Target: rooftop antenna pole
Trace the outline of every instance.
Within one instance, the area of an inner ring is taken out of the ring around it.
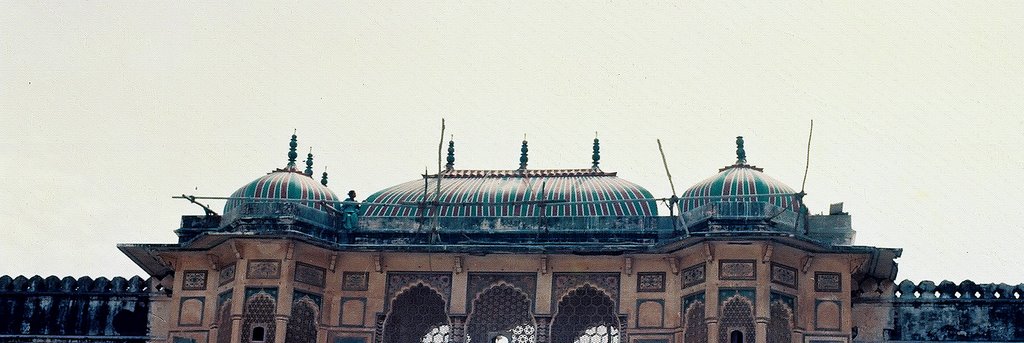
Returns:
[[[673,183],[671,174],[668,167],[667,162],[660,139],[656,139],[658,146],[659,152],[661,156],[668,180],[673,194],[669,201],[669,205],[670,215],[672,218],[672,223],[674,231],[678,229],[678,225],[675,214],[675,206],[678,201],[678,197],[676,194],[676,190]],[[684,231],[685,229],[687,235],[689,235],[688,228],[684,226]]]
[[[801,186],[800,192],[796,194],[796,199],[798,202],[800,212],[797,218],[799,222],[800,217],[804,217],[803,229],[805,234],[807,234],[809,230],[805,213],[803,199],[806,194],[805,191],[805,187],[809,169],[811,142],[813,131],[813,118],[810,123],[806,153],[805,166],[805,170]],[[800,224],[798,222],[794,225]]]
[[[444,143],[445,121],[442,117],[441,126],[441,132],[438,147],[437,162],[438,174],[437,172],[436,190],[434,198],[434,204],[435,208],[430,243],[432,244],[437,240],[439,240],[438,228],[439,222],[441,186],[442,176],[443,172],[442,167],[442,152]]]

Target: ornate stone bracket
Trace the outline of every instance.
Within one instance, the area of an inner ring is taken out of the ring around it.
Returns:
[[[666,257],[665,259],[668,263],[672,274],[678,275],[680,271],[679,266],[679,261],[677,257],[671,256],[670,257]]]

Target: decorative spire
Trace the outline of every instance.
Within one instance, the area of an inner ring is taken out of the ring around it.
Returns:
[[[296,151],[297,145],[297,138],[296,131],[293,131],[293,135],[291,136],[291,140],[289,145],[290,147],[288,155],[288,163],[287,165],[288,169],[295,169],[295,162],[298,155]]]
[[[311,152],[312,149],[311,146],[305,162],[306,163],[306,167],[304,171],[304,174],[309,177],[312,177],[313,173],[313,155]]]
[[[593,169],[598,170],[600,161],[600,145],[599,140],[597,137],[597,132],[595,132],[595,138],[593,142],[592,168]]]
[[[736,165],[744,165],[747,163],[746,156],[744,148],[744,141],[742,136],[737,136],[736,139],[737,151],[736,149],[737,158]]]
[[[522,141],[520,163],[519,170],[526,170],[528,161],[528,143],[525,139],[526,138],[524,133],[524,139],[523,141]]]
[[[451,139],[449,142],[448,148],[447,153],[448,151],[446,162],[447,160],[446,167],[446,171],[450,171],[454,169],[455,155],[455,150],[454,146],[453,135]]]
[[[323,186],[327,186],[328,184],[328,178],[327,167],[325,166],[323,174],[322,173],[321,183]]]

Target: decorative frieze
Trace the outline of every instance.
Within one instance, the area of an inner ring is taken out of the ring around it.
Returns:
[[[343,272],[342,281],[342,290],[347,291],[366,291],[368,288],[368,284],[369,272]]]
[[[797,288],[797,281],[796,277],[797,271],[795,268],[789,267],[781,264],[773,263],[771,265],[771,281],[778,284],[793,288]]]
[[[726,280],[756,280],[756,260],[721,260],[719,264],[719,279]]]
[[[248,262],[247,274],[245,278],[252,279],[275,279],[280,278],[281,268],[281,264],[280,260],[252,260]]]
[[[665,292],[665,280],[666,274],[662,272],[641,272],[637,274],[637,292]]]
[[[207,287],[207,271],[186,271],[183,273],[183,277],[182,290],[205,290]]]
[[[231,282],[235,279],[236,267],[237,263],[233,263],[223,267],[219,272],[219,285],[224,285]]]
[[[299,262],[297,262],[295,267],[294,280],[306,284],[319,287],[325,286],[326,270],[323,268]]]
[[[819,292],[841,292],[842,290],[841,274],[833,272],[815,272],[815,290]]]
[[[705,282],[706,278],[706,263],[700,263],[698,264],[687,268],[682,271],[682,282],[683,288],[694,286]]]

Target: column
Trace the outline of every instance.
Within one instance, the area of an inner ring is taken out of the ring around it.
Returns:
[[[284,315],[277,314],[279,315],[275,315],[276,328],[275,335],[275,343],[285,343],[287,335],[287,327],[290,316]]]
[[[467,317],[466,315],[450,315],[449,317],[451,326],[450,339],[450,343],[464,343],[466,336],[465,326]]]
[[[231,323],[232,327],[233,337],[231,337],[231,343],[240,343],[242,335],[249,334],[241,332],[242,326],[242,315],[238,314],[233,314],[231,317]]]
[[[550,343],[550,326],[552,318],[550,315],[535,315],[536,329],[536,343]]]

